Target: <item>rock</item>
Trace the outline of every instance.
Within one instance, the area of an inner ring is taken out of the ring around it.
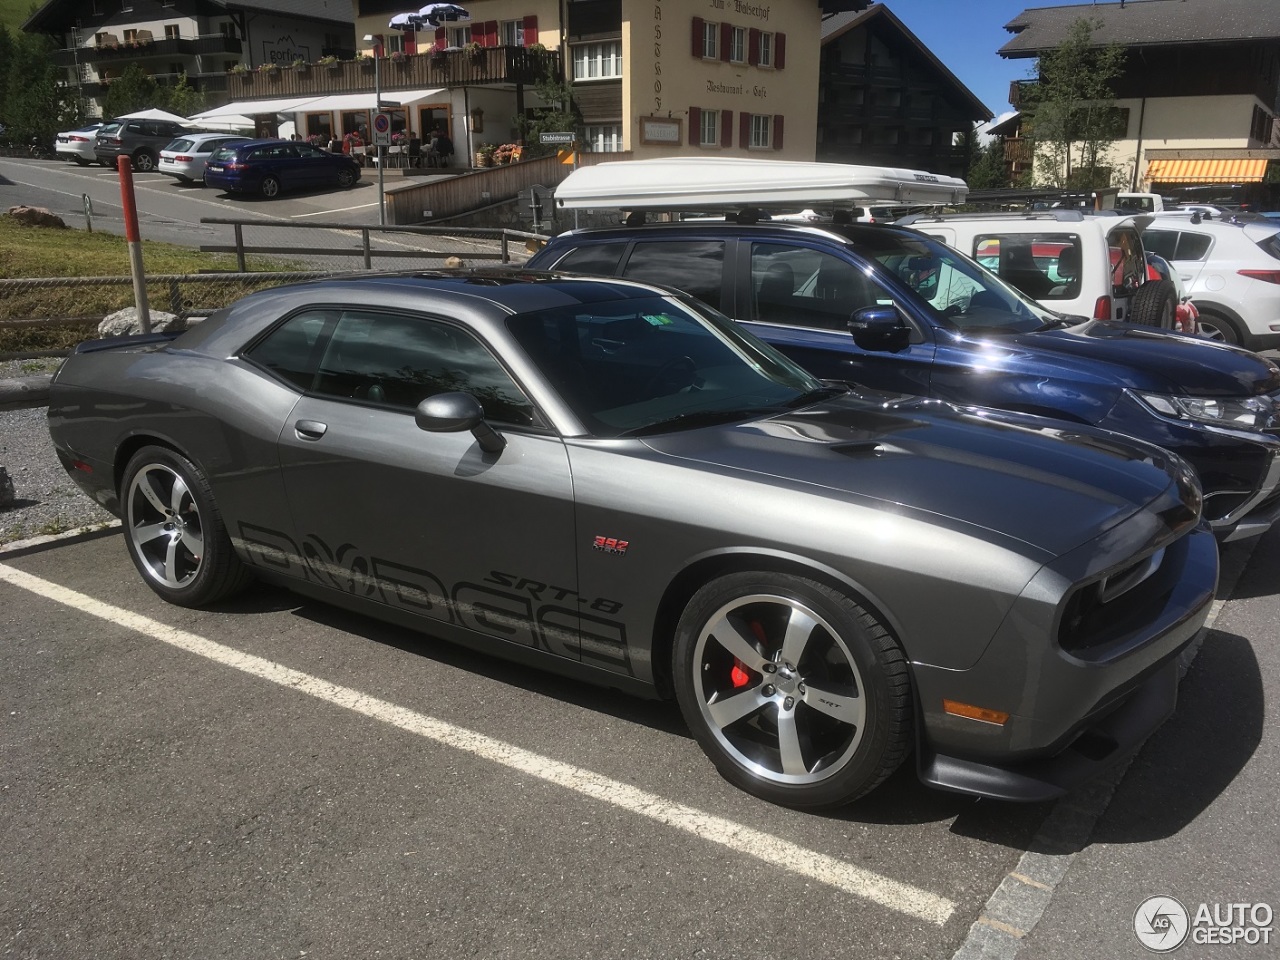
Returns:
[[[444,262],[444,267],[450,269],[457,269],[465,267],[465,261],[460,258],[455,256],[450,256]]]
[[[107,315],[98,325],[98,337],[104,337],[138,334],[143,332],[137,314],[136,307],[128,307]],[[180,331],[187,329],[187,323],[175,315],[164,311],[150,310],[151,332]]]
[[[66,228],[65,222],[58,216],[54,214],[47,208],[24,205],[20,205],[9,208],[8,215],[24,225],[60,228]]]

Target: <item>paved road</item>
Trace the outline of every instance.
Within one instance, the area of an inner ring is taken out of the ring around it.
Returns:
[[[1010,806],[925,791],[907,771],[838,817],[805,815],[760,803],[723,783],[690,740],[672,706],[624,698],[503,663],[263,587],[214,612],[165,606],[140,582],[114,532],[0,554],[0,702],[4,703],[0,789],[0,945],[11,956],[156,957],[697,958],[945,958],[972,947],[990,896],[1046,837],[1048,806]],[[1026,958],[1140,956],[1130,925],[1138,898],[1165,890],[1188,898],[1276,898],[1275,744],[1266,734],[1280,684],[1274,653],[1280,534],[1272,534],[1188,676],[1179,713],[1140,757],[1084,852],[1055,851],[1066,876],[1041,925],[1015,944]],[[1047,822],[1075,816],[1077,797]]]

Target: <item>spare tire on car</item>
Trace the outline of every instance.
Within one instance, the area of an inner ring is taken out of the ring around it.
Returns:
[[[1164,278],[1156,280],[1149,280],[1140,286],[1131,300],[1128,318],[1129,322],[1153,326],[1163,329],[1174,329],[1176,325],[1176,312],[1178,304],[1177,290],[1173,282]]]

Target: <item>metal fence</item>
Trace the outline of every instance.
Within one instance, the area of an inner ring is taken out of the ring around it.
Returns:
[[[502,228],[483,228],[375,225],[203,218],[200,223],[233,228],[230,243],[204,244],[200,252],[233,254],[242,273],[260,269],[327,270],[385,270],[444,267],[451,258],[459,259],[465,267],[491,263],[523,263],[547,237],[541,234]]]

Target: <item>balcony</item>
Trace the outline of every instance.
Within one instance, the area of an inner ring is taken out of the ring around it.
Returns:
[[[107,43],[60,49],[53,54],[54,63],[65,68],[80,63],[112,63],[147,58],[173,58],[177,56],[212,55],[241,56],[242,42],[237,38],[226,37],[219,34],[192,38],[167,38],[120,42],[112,41]]]
[[[561,76],[559,51],[535,51],[520,47],[484,47],[475,55],[464,50],[440,51],[410,55],[399,61],[383,58],[379,65],[381,87],[384,92],[464,85],[533,84],[547,76]],[[287,66],[271,71],[228,74],[228,95],[231,100],[271,97],[310,96],[373,90],[374,86],[374,60],[367,58],[326,64],[314,63],[297,67]]]
[[[1031,140],[1024,138],[1005,138],[1004,143],[1004,158],[1006,162],[1025,164],[1031,163],[1033,156]]]

